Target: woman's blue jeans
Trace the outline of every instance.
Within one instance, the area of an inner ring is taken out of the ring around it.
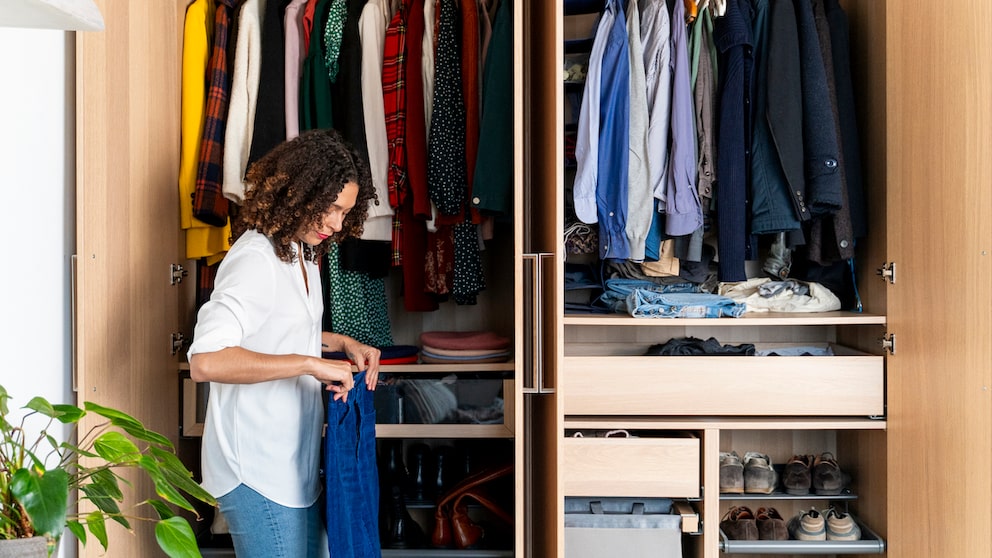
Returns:
[[[321,548],[323,529],[320,520],[320,503],[316,503],[307,508],[290,508],[274,503],[244,484],[240,484],[233,490],[218,499],[221,511],[226,519],[237,558],[289,558],[316,557],[324,554]]]
[[[347,402],[329,400],[327,412],[327,428],[325,436],[325,487],[328,546],[331,558],[381,558],[378,522],[379,488],[376,457],[374,393],[365,388],[363,371],[354,377],[354,386],[348,395]]]

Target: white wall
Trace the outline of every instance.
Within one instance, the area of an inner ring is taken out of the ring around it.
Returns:
[[[71,289],[70,260],[75,247],[74,37],[70,31],[0,28],[0,171],[0,196],[4,209],[0,215],[0,261],[5,262],[0,274],[0,382],[14,398],[11,407],[20,407],[37,394],[54,403],[75,402],[71,387]],[[61,556],[75,556],[74,544],[61,544]]]

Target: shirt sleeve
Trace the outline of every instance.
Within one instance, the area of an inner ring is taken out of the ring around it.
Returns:
[[[211,297],[199,310],[192,343],[188,352],[188,357],[200,353],[215,352],[228,347],[244,346],[244,340],[259,330],[270,314],[273,300],[277,300],[276,285],[276,274],[271,259],[259,250],[244,250],[231,253],[222,261]]]

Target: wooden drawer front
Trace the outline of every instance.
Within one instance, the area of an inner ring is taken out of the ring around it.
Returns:
[[[565,438],[563,444],[562,479],[564,496],[699,497],[699,440],[695,438]]]
[[[862,356],[676,357],[643,357],[601,356],[565,357],[559,385],[566,415],[705,415],[864,416],[884,414],[884,364],[881,356]]]

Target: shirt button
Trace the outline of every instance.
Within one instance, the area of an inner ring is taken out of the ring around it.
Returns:
[[[473,196],[472,203],[478,205],[481,201],[479,197],[474,197]]]
[[[835,159],[830,158],[830,159],[825,159],[824,164],[827,168],[832,168],[830,169],[837,167],[838,163]]]
[[[846,240],[841,240],[839,244],[841,248],[846,248],[849,246],[849,242]]]
[[[609,216],[612,217],[614,216],[614,212],[610,211],[612,212],[609,212]]]

